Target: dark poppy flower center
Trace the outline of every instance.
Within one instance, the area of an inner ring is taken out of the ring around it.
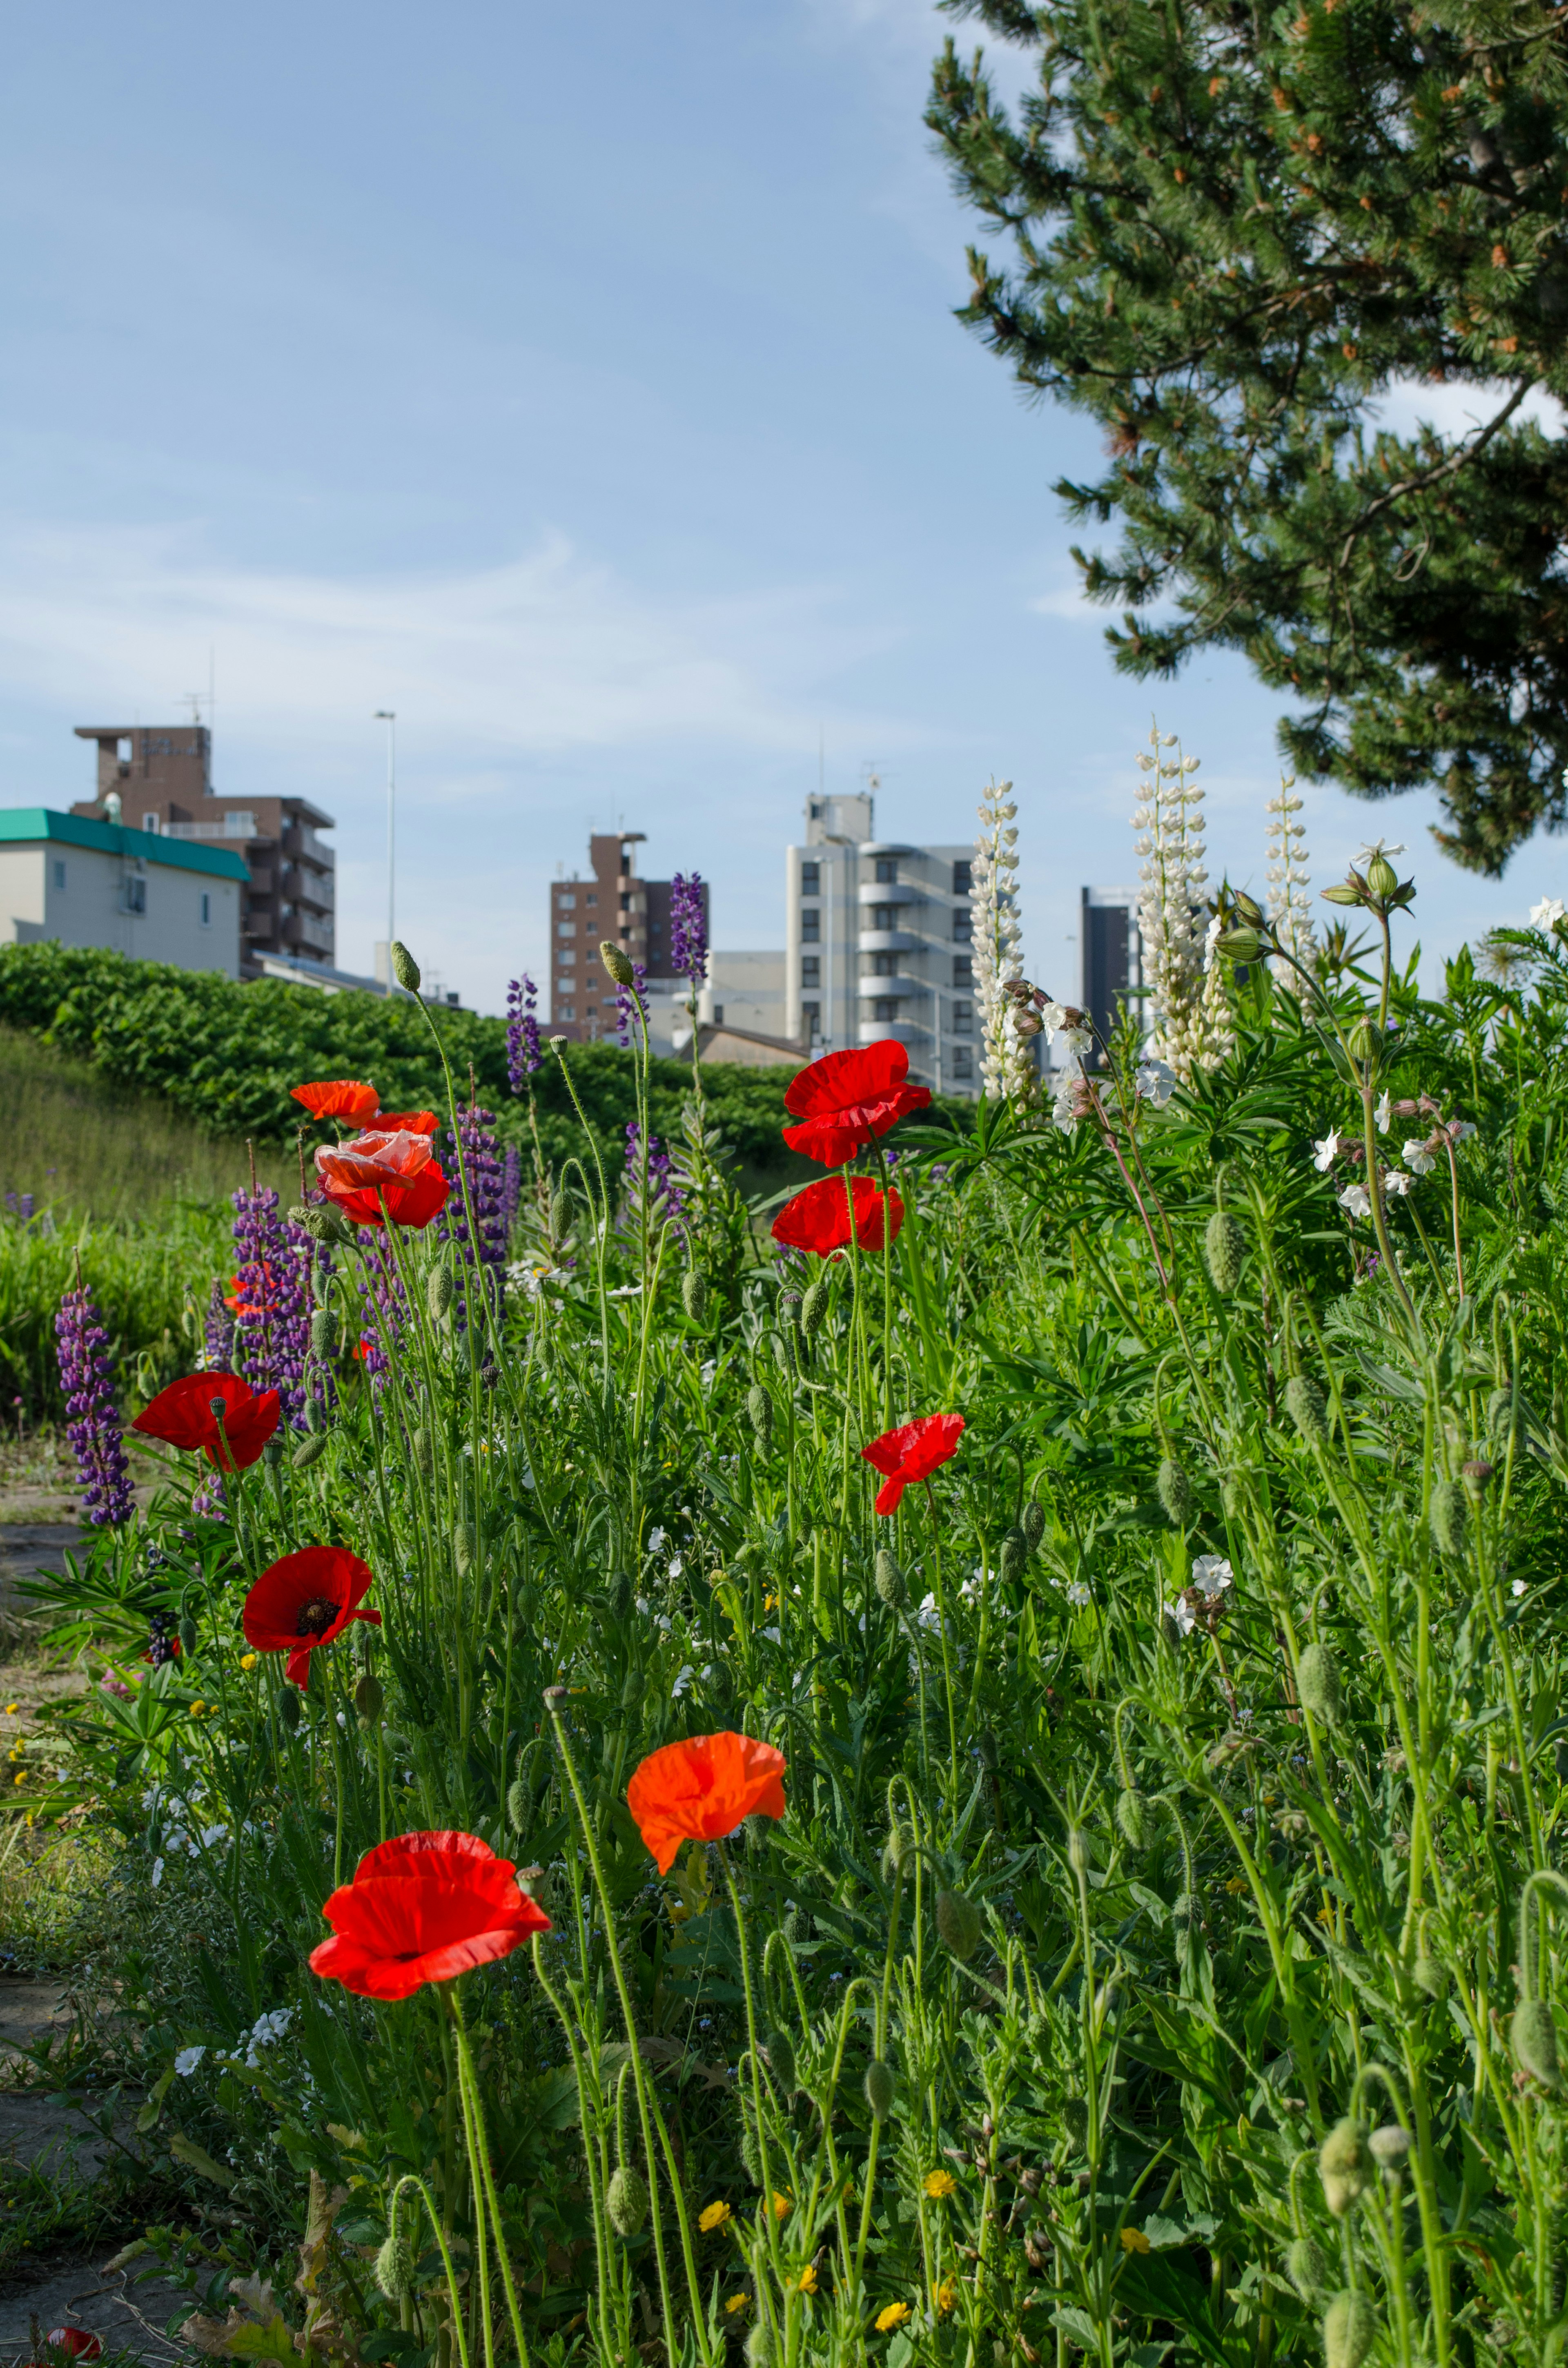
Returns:
[[[339,1606],[327,1599],[317,1597],[308,1600],[301,1607],[297,1618],[296,1634],[302,1637],[319,1637],[324,1634],[338,1616]]]

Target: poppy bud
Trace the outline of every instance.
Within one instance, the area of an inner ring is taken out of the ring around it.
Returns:
[[[1044,1533],[1046,1522],[1045,1508],[1037,1500],[1031,1500],[1023,1509],[1019,1524],[1028,1553],[1033,1554],[1038,1550]]]
[[[608,1588],[608,1606],[612,1618],[619,1622],[624,1621],[630,1613],[633,1600],[632,1583],[629,1575],[623,1570],[618,1570],[611,1575]]]
[[[1286,1409],[1302,1439],[1311,1445],[1327,1445],[1330,1435],[1327,1406],[1324,1394],[1315,1382],[1305,1375],[1292,1375],[1286,1383],[1283,1395]]]
[[[1297,1690],[1301,1703],[1315,1717],[1329,1726],[1337,1723],[1342,1713],[1342,1694],[1336,1665],[1331,1654],[1321,1644],[1313,1643],[1301,1653],[1297,1668]]]
[[[770,1395],[761,1383],[754,1383],[748,1392],[747,1409],[757,1440],[764,1452],[767,1452],[771,1440],[773,1422],[773,1403]]]
[[[311,1433],[320,1433],[324,1429],[325,1415],[322,1401],[312,1395],[307,1397],[304,1406],[304,1417],[306,1430]]]
[[[1468,1497],[1461,1482],[1441,1479],[1434,1486],[1429,1505],[1429,1524],[1432,1539],[1439,1553],[1448,1557],[1457,1559],[1464,1554],[1468,1542],[1469,1514]]]
[[[604,969],[614,983],[622,987],[633,985],[635,975],[633,964],[619,945],[608,939],[600,942],[599,953]]]
[[[1086,1838],[1081,1827],[1074,1825],[1067,1829],[1065,1851],[1069,1866],[1074,1874],[1081,1876],[1087,1872],[1090,1862]]]
[[[1411,2134],[1397,2123],[1387,2123],[1373,2129],[1368,2142],[1369,2150],[1379,2168],[1386,2173],[1397,2171],[1404,2161],[1411,2145]]]
[[[796,1361],[790,1340],[783,1330],[777,1330],[769,1334],[769,1346],[775,1360],[787,1379],[794,1373]]]
[[[646,1691],[646,1680],[642,1672],[634,1668],[628,1673],[621,1691],[620,1706],[623,1711],[634,1710],[641,1702]]]
[[[452,1277],[449,1269],[442,1264],[431,1269],[426,1284],[426,1302],[428,1315],[434,1324],[446,1318],[451,1306],[454,1293]]]
[[[375,2283],[384,2298],[391,2302],[401,2303],[414,2291],[415,2266],[414,2248],[411,2240],[403,2229],[394,2205],[392,2228],[376,2255],[374,2269]]]
[[[1072,2096],[1064,2100],[1062,2108],[1062,2121],[1073,2152],[1081,2151],[1086,2142],[1088,2132],[1088,2111],[1086,2101],[1083,2097]]]
[[[1022,1574],[1028,1555],[1028,1548],[1021,1528],[1014,1527],[1002,1539],[998,1561],[999,1576],[1005,1581],[1014,1579]]]
[[[881,1868],[884,1880],[889,1881],[903,1874],[905,1868],[912,1862],[916,1846],[913,1833],[907,1826],[895,1822],[891,1827],[881,1858]]]
[[[390,948],[390,958],[392,975],[397,985],[410,994],[418,994],[421,983],[421,972],[419,966],[403,941],[392,939]]]
[[[780,2093],[787,2098],[793,2095],[799,2085],[794,2050],[788,2033],[780,2028],[768,2032],[765,2042],[765,2053],[768,2066]]]
[[[1155,1811],[1147,1795],[1129,1785],[1118,1793],[1115,1813],[1118,1825],[1125,1839],[1132,1848],[1141,1851],[1148,1849],[1153,1840],[1155,1829]]]
[[[293,1687],[286,1685],[281,1691],[277,1705],[278,1717],[283,1728],[291,1733],[299,1728],[301,1713],[300,1694]]]
[[[571,1204],[566,1186],[562,1182],[552,1196],[550,1208],[550,1224],[551,1239],[558,1242],[563,1238],[569,1227],[571,1213]]]
[[[1200,1935],[1202,1927],[1201,1903],[1195,1893],[1184,1891],[1176,1895],[1172,1907],[1172,1926],[1178,1964],[1196,1933]]]
[[[1209,1219],[1204,1240],[1204,1257],[1215,1290],[1224,1295],[1233,1292],[1239,1282],[1247,1247],[1246,1236],[1238,1221],[1227,1212],[1218,1211]]]
[[[744,2347],[745,2368],[775,2368],[776,2346],[771,2328],[765,2319],[759,2319],[749,2331]]]
[[[1162,1508],[1174,1527],[1185,1530],[1191,1521],[1195,1507],[1194,1494],[1189,1478],[1182,1467],[1172,1458],[1167,1456],[1161,1461],[1156,1480],[1156,1492]]]
[[[1545,1999],[1526,1998],[1517,2007],[1510,2023],[1510,2042],[1520,2066],[1548,2090],[1554,2092],[1559,2085],[1559,2055],[1554,2022],[1550,2004]]]
[[[825,1315],[830,1285],[826,1276],[820,1276],[809,1284],[802,1297],[801,1311],[801,1325],[803,1335],[808,1341],[813,1340],[820,1330]]]
[[[1514,1394],[1511,1388],[1501,1388],[1490,1393],[1487,1408],[1487,1428],[1494,1437],[1504,1440],[1513,1426],[1514,1413]]]
[[[1424,1951],[1417,1954],[1412,1968],[1413,1976],[1418,1987],[1430,1998],[1439,2001],[1447,1997],[1450,1984],[1449,1970],[1440,1960]]]
[[[689,1320],[697,1324],[702,1324],[706,1315],[709,1294],[707,1280],[701,1272],[694,1269],[687,1271],[682,1279],[681,1291],[685,1311]]]
[[[892,2106],[896,2085],[893,2070],[885,2061],[875,2059],[868,2067],[864,2081],[864,2092],[874,2119],[880,2124],[886,2121]]]
[[[787,1941],[792,1949],[804,1943],[810,1938],[809,1920],[804,1912],[797,1907],[789,1909],[784,1918],[781,1928]]]
[[[980,1731],[976,1740],[976,1751],[981,1763],[986,1770],[994,1771],[999,1764],[999,1748],[994,1730],[989,1725]]]
[[[1347,2115],[1335,2123],[1319,2151],[1318,2165],[1326,2203],[1335,2217],[1343,2217],[1370,2183],[1370,2168],[1362,2124]]]
[[[380,1721],[384,1705],[384,1693],[381,1683],[372,1672],[367,1671],[362,1674],[356,1686],[354,1698],[357,1713],[368,1726],[373,1726]]]
[[[1310,2237],[1301,2237],[1288,2248],[1286,2258],[1287,2273],[1301,2300],[1310,2305],[1326,2287],[1329,2271],[1322,2250]]]
[[[324,1432],[316,1430],[309,1432],[294,1450],[290,1459],[293,1469],[307,1470],[323,1453],[327,1442]]]
[[[181,1619],[178,1624],[178,1633],[182,1652],[187,1658],[195,1654],[198,1643],[197,1623],[187,1615]]]
[[[513,1829],[520,1835],[528,1829],[531,1812],[531,1800],[528,1789],[522,1778],[518,1777],[512,1782],[507,1790],[506,1802],[507,1819]]]
[[[431,1432],[426,1427],[416,1427],[412,1433],[412,1446],[415,1462],[421,1473],[428,1476],[433,1472],[434,1453]]]
[[[907,1583],[896,1559],[890,1550],[882,1548],[876,1554],[874,1568],[874,1585],[878,1596],[889,1609],[901,1612],[907,1604],[909,1596]]]
[[[743,2125],[739,2150],[744,2167],[754,2184],[760,2184],[762,2177],[761,2157],[755,2127],[749,2117]]]
[[[291,1206],[288,1212],[290,1220],[310,1235],[318,1243],[346,1245],[353,1239],[353,1231],[337,1208],[330,1204],[310,1205],[301,1203]]]
[[[1325,2368],[1361,2368],[1372,2350],[1380,2328],[1377,2315],[1366,2294],[1346,2288],[1336,2294],[1328,2306],[1322,2324]]]
[[[312,1353],[319,1357],[330,1357],[335,1354],[337,1347],[339,1327],[337,1315],[329,1307],[318,1307],[312,1315],[310,1326],[310,1341]]]
[[[972,1957],[979,1944],[983,1930],[983,1918],[979,1908],[965,1894],[955,1889],[941,1889],[936,1894],[935,1918],[939,1938],[951,1953],[962,1963]]]
[[[453,1562],[457,1575],[460,1577],[467,1577],[472,1569],[474,1558],[474,1535],[472,1524],[459,1523],[454,1531],[452,1538]]]
[[[647,2221],[650,2200],[646,2183],[637,2169],[622,2165],[612,2175],[606,2192],[606,2210],[614,2232],[624,2240],[640,2234]]]

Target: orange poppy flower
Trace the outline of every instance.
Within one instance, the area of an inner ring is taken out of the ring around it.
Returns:
[[[427,1110],[391,1113],[378,1110],[358,1123],[363,1134],[387,1134],[403,1132],[429,1136],[434,1134],[439,1123],[437,1113]]]
[[[926,1479],[954,1454],[965,1428],[964,1418],[953,1413],[917,1417],[862,1447],[862,1457],[885,1477],[875,1499],[875,1512],[883,1517],[895,1512],[906,1486]]]
[[[305,1083],[290,1089],[291,1095],[316,1119],[337,1120],[358,1126],[376,1111],[380,1098],[375,1087],[354,1079]]]
[[[669,1744],[642,1761],[628,1788],[628,1803],[642,1839],[663,1873],[668,1873],[683,1841],[719,1839],[733,1834],[747,1816],[757,1814],[781,1818],[787,1808],[781,1780],[788,1763],[778,1748],[742,1734],[727,1731]]]
[[[314,1159],[326,1198],[355,1224],[381,1224],[383,1209],[395,1224],[421,1229],[444,1207],[449,1194],[448,1179],[432,1159],[428,1136],[403,1130],[391,1134],[363,1133],[342,1144],[319,1146]]]

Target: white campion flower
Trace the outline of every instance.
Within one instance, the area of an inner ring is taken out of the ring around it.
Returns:
[[[1210,918],[1206,928],[1203,944],[1202,965],[1205,974],[1212,969],[1217,943],[1226,926],[1223,917],[1217,911]]]
[[[1374,1114],[1377,1130],[1381,1135],[1388,1133],[1392,1117],[1392,1096],[1386,1087],[1376,1107]]]
[[[1165,1060],[1150,1059],[1141,1064],[1136,1075],[1136,1090],[1139,1098],[1149,1100],[1155,1108],[1165,1108],[1175,1089],[1176,1079],[1175,1070]]]
[[[1062,1590],[1068,1603],[1075,1608],[1085,1608],[1092,1601],[1091,1592],[1087,1585],[1080,1581],[1066,1583]]]
[[[1545,897],[1530,909],[1529,918],[1531,925],[1539,929],[1551,929],[1568,914],[1568,908],[1562,900],[1554,897]]]
[[[1396,1168],[1384,1172],[1382,1179],[1385,1191],[1399,1197],[1405,1197],[1412,1188],[1415,1178],[1402,1169]]]
[[[1056,1128],[1065,1133],[1072,1133],[1079,1121],[1074,1091],[1077,1071],[1067,1072],[1057,1087],[1053,1099],[1051,1116]]]
[[[1427,1149],[1425,1140],[1412,1139],[1404,1143],[1402,1149],[1403,1160],[1415,1176],[1423,1176],[1432,1171],[1436,1165],[1435,1156]]]
[[[178,2078],[187,2078],[194,2074],[203,2059],[207,2051],[205,2044],[196,2044],[183,2049],[176,2054],[174,2060],[174,2070]]]
[[[663,1550],[666,1543],[666,1533],[663,1527],[654,1527],[649,1534],[647,1551],[651,1554],[657,1554]]]
[[[1326,1173],[1344,1146],[1337,1130],[1332,1128],[1324,1139],[1313,1141],[1314,1167],[1321,1173]]]
[[[1511,1581],[1511,1594],[1516,1598],[1521,1597],[1527,1590],[1527,1582],[1519,1578],[1516,1578]]]
[[[1369,1191],[1362,1184],[1351,1183],[1337,1195],[1339,1203],[1353,1219],[1365,1219],[1371,1214],[1372,1204]]]
[[[1449,1122],[1447,1131],[1451,1141],[1456,1144],[1476,1134],[1477,1129],[1474,1123],[1459,1120],[1455,1120]]]
[[[684,1559],[678,1554],[671,1557],[668,1566],[668,1575],[671,1579],[676,1579],[682,1576],[684,1569]]]
[[[154,1859],[150,1878],[151,1887],[155,1888],[161,1884],[165,1869],[165,1860],[161,1855]]]
[[[1192,1631],[1196,1618],[1194,1609],[1182,1598],[1178,1598],[1175,1603],[1162,1603],[1162,1613],[1174,1626],[1179,1637],[1185,1637]]]
[[[678,1700],[684,1696],[694,1676],[695,1672],[692,1665],[683,1665],[672,1684],[672,1698]]]
[[[1195,1558],[1192,1566],[1192,1584],[1207,1597],[1215,1599],[1233,1583],[1233,1566],[1227,1558],[1215,1555],[1203,1555]]]
[[[1380,855],[1389,860],[1407,850],[1403,842],[1387,843],[1379,839],[1365,844],[1356,859],[1356,868],[1363,873]]]

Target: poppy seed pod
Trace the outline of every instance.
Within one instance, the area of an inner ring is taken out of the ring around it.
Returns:
[[[875,1558],[874,1583],[876,1593],[885,1605],[895,1611],[901,1611],[908,1603],[908,1588],[906,1580],[895,1557],[889,1549],[879,1549]]]
[[[1304,2303],[1312,2304],[1328,2284],[1328,2267],[1322,2250],[1310,2237],[1301,2237],[1294,2240],[1288,2249],[1286,2257],[1287,2275],[1299,2296]]]
[[[426,1304],[430,1321],[437,1323],[445,1319],[450,1309],[454,1294],[451,1272],[445,1265],[437,1265],[431,1269],[426,1282]]]
[[[1187,1474],[1173,1458],[1167,1456],[1160,1463],[1156,1481],[1156,1491],[1162,1508],[1174,1527],[1185,1530],[1191,1521],[1195,1506],[1194,1493]]]
[[[264,1460],[269,1468],[275,1469],[280,1466],[284,1458],[285,1450],[282,1439],[275,1435],[267,1441],[262,1452]]]
[[[694,1269],[687,1271],[682,1280],[681,1289],[683,1304],[687,1316],[694,1323],[700,1324],[706,1316],[709,1295],[707,1280],[701,1272]]]
[[[1247,1249],[1246,1236],[1238,1221],[1226,1211],[1217,1211],[1209,1220],[1204,1237],[1204,1258],[1214,1289],[1224,1296],[1233,1292],[1238,1286]]]
[[[403,2228],[394,2205],[393,2224],[391,2231],[377,2253],[374,2265],[374,2283],[388,2302],[401,2303],[412,2294],[415,2281],[415,2262],[413,2243]]]
[[[802,1295],[797,1292],[784,1292],[779,1295],[778,1307],[781,1319],[793,1329],[800,1329],[803,1302]]]
[[[1001,1543],[998,1560],[999,1576],[1005,1581],[1016,1578],[1022,1574],[1028,1555],[1028,1548],[1021,1528],[1015,1527],[1005,1535]]]
[[[1037,1500],[1031,1500],[1023,1509],[1019,1524],[1028,1553],[1032,1554],[1038,1551],[1044,1533],[1046,1520],[1045,1508]]]
[[[1560,2075],[1558,2046],[1553,2017],[1549,2002],[1541,1998],[1526,1998],[1517,2007],[1510,2022],[1510,2042],[1520,2066],[1550,2092],[1557,2091]]]
[[[983,1930],[983,1918],[977,1906],[963,1893],[955,1889],[941,1889],[937,1893],[934,1913],[938,1936],[949,1952],[962,1963],[972,1957],[979,1944]]]
[[[277,1705],[278,1717],[283,1728],[290,1732],[298,1729],[301,1716],[301,1696],[295,1689],[286,1686],[280,1693]]]
[[[403,941],[393,939],[390,947],[391,966],[395,983],[407,993],[417,994],[421,985],[421,972],[419,966]]]
[[[325,1434],[317,1430],[309,1432],[294,1450],[290,1459],[292,1468],[301,1471],[307,1469],[318,1460],[326,1446]]]
[[[1440,1554],[1452,1559],[1461,1558],[1466,1550],[1469,1529],[1469,1500],[1463,1483],[1453,1480],[1440,1480],[1434,1486],[1429,1507],[1429,1526],[1433,1542]]]
[[[1311,1445],[1327,1445],[1330,1434],[1327,1405],[1324,1394],[1315,1382],[1304,1375],[1292,1375],[1287,1381],[1283,1394],[1286,1409],[1302,1439]]]
[[[765,2042],[765,2054],[776,2085],[785,2099],[792,2096],[799,2086],[795,2055],[792,2044],[787,2032],[780,2028],[769,2032]]]
[[[817,1278],[808,1286],[802,1297],[801,1310],[801,1326],[803,1335],[808,1341],[813,1340],[820,1330],[825,1315],[829,1292],[828,1278],[824,1275]]]
[[[1318,2166],[1326,2203],[1335,2217],[1343,2217],[1370,2184],[1371,2169],[1362,2124],[1347,2115],[1336,2123],[1319,2150]]]
[[[1297,1666],[1297,1687],[1300,1702],[1315,1717],[1330,1726],[1337,1723],[1342,1713],[1342,1695],[1336,1665],[1328,1649],[1315,1642],[1303,1650]]]
[[[384,1705],[383,1688],[372,1672],[366,1671],[357,1682],[354,1696],[356,1711],[367,1725],[373,1726],[381,1718]]]
[[[770,1445],[773,1424],[773,1404],[770,1395],[761,1383],[754,1383],[748,1392],[747,1400],[748,1414],[759,1444],[766,1451]]]
[[[896,2085],[893,2070],[885,2061],[875,2059],[868,2067],[864,2081],[864,2092],[874,2119],[880,2124],[886,2121],[892,2106]]]
[[[1119,1792],[1115,1811],[1117,1823],[1124,1838],[1132,1848],[1141,1851],[1148,1849],[1153,1840],[1155,1829],[1155,1813],[1153,1805],[1147,1796],[1136,1788],[1129,1786]]]
[[[338,1344],[339,1325],[335,1312],[328,1307],[318,1307],[312,1315],[310,1326],[310,1342],[312,1350],[316,1356],[325,1358],[335,1354]]]
[[[1337,2294],[1328,2306],[1322,2324],[1325,2368],[1361,2368],[1373,2348],[1380,2328],[1377,2315],[1366,2294],[1346,2288]]]
[[[606,2211],[615,2233],[623,2239],[629,2239],[641,2233],[647,2221],[650,2201],[648,2188],[641,2174],[635,2168],[622,2165],[612,2174],[606,2192]]]
[[[607,973],[618,986],[630,986],[634,984],[635,973],[632,962],[618,944],[609,940],[603,940],[599,948],[601,962]]]

